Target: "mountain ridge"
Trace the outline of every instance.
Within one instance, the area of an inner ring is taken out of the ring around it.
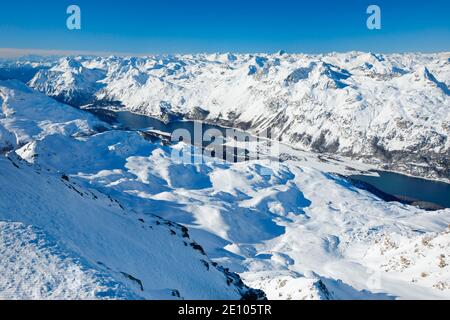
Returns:
[[[104,70],[101,79],[92,77],[81,85],[66,84],[63,80],[72,68],[63,68],[67,58],[55,62],[55,67],[39,71],[29,85],[64,102],[73,104],[118,102],[126,110],[168,121],[173,116],[242,128],[254,133],[270,127],[275,138],[294,147],[324,153],[334,153],[376,165],[381,169],[397,171],[428,178],[449,180],[450,174],[450,110],[450,97],[448,89],[450,82],[450,54],[379,54],[352,52],[319,55],[269,54],[260,55],[236,54],[155,56],[143,58],[98,57],[94,58],[72,58],[86,70]]]

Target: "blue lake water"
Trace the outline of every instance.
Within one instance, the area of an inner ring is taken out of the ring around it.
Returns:
[[[396,173],[380,171],[378,176],[371,176],[359,175],[351,176],[351,178],[367,183],[388,194],[405,199],[433,203],[445,208],[450,208],[450,184],[412,177]],[[186,129],[194,137],[194,127],[196,122],[192,121],[176,121],[165,123],[155,118],[139,115],[126,111],[121,111],[117,112],[111,111],[106,111],[102,109],[89,110],[104,120],[119,123],[124,129],[133,130],[138,130],[151,128],[165,132],[170,133],[178,129]],[[221,131],[224,135],[227,129],[220,126],[201,123],[203,133],[209,129],[216,129]],[[238,134],[248,135],[248,133],[236,130]],[[235,162],[240,161],[236,157]]]
[[[433,203],[446,208],[450,208],[450,184],[407,176],[401,174],[389,172],[379,171],[379,177],[362,175],[352,176],[352,178],[368,183],[380,190],[384,192],[395,196],[406,197],[412,199]]]
[[[251,135],[243,131],[195,121],[185,120],[178,120],[167,123],[151,117],[135,114],[128,111],[113,111],[102,109],[88,109],[88,111],[94,114],[102,120],[109,123],[119,125],[121,129],[130,130],[148,131],[151,129],[161,131],[165,133],[172,134],[175,130],[184,129],[188,136],[189,141],[181,139],[187,143],[192,144],[198,147],[208,147],[214,140],[207,141],[203,139],[205,133],[209,130],[215,130],[221,133],[224,139],[219,145],[223,144],[226,139],[235,139],[239,141],[248,141]],[[234,162],[239,162],[248,160],[252,157],[247,150],[223,145],[223,160]]]
[[[112,111],[101,109],[90,109],[89,111],[97,115],[101,119],[110,123],[114,121],[120,124],[124,129],[131,130],[143,130],[151,128],[172,134],[171,133],[178,129],[186,129],[193,137],[194,135],[195,124],[200,125],[203,133],[210,129],[215,129],[220,131],[224,136],[228,129],[220,126],[187,120],[179,120],[166,123],[155,118],[136,114],[126,111]],[[234,130],[235,133],[249,135],[242,131],[238,130]]]

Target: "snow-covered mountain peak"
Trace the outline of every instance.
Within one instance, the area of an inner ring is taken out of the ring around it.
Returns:
[[[127,110],[167,120],[171,114],[192,119],[192,115],[208,115],[200,120],[247,128],[255,131],[271,127],[283,141],[299,148],[333,152],[370,161],[386,163],[387,167],[399,170],[409,170],[412,174],[444,178],[449,176],[449,172],[434,169],[443,167],[439,154],[429,155],[429,150],[437,150],[444,155],[448,150],[446,123],[450,101],[448,91],[450,72],[448,53],[430,54],[381,54],[358,52],[318,55],[286,54],[207,54],[138,57],[86,58],[76,62],[66,59],[55,63],[54,70],[41,70],[30,83],[31,86],[59,100],[74,104],[95,103],[95,100],[120,102]],[[404,163],[396,153],[401,150],[416,148],[418,157]],[[426,153],[432,171],[424,172],[423,160]],[[83,66],[79,75],[71,71],[70,63]],[[405,125],[410,131],[408,135],[402,134]],[[435,141],[445,142],[436,146]],[[410,163],[417,163],[411,170]],[[428,116],[428,123],[423,121]]]
[[[450,287],[448,253],[450,209],[429,212],[400,202],[387,202],[376,191],[359,188],[348,179],[331,172],[352,172],[374,168],[345,157],[373,163],[378,167],[443,179],[449,177],[450,124],[449,97],[437,84],[449,83],[450,67],[447,54],[404,54],[380,55],[352,52],[319,55],[275,54],[204,54],[142,57],[80,57],[45,61],[28,86],[18,81],[0,81],[0,275],[0,297],[59,298],[110,298],[221,299],[264,298],[264,293],[247,287],[263,289],[270,299],[348,299],[449,298]],[[53,98],[79,106],[88,100],[93,107],[130,111],[163,119],[172,115],[242,128],[254,132],[270,127],[274,137],[280,138],[284,161],[280,163],[270,157],[234,163],[209,158],[203,163],[186,163],[172,156],[176,151],[190,156],[203,151],[184,143],[172,144],[151,138],[144,132],[123,130],[103,122],[90,113],[57,101]]]
[[[30,86],[68,104],[75,105],[85,104],[91,100],[91,96],[103,86],[98,82],[105,77],[105,72],[100,69],[91,69],[83,66],[81,62],[73,58],[62,58],[56,65],[49,69],[40,70],[29,83]]]
[[[450,91],[446,84],[437,80],[435,76],[430,72],[428,68],[424,66],[420,66],[414,73],[414,77],[415,81],[420,82],[424,82],[429,85],[439,88],[444,94],[449,95],[450,95]]]
[[[67,72],[80,73],[82,72],[84,68],[80,61],[74,58],[70,57],[65,57],[67,58],[62,58],[56,66],[50,69],[50,70],[63,72]]]

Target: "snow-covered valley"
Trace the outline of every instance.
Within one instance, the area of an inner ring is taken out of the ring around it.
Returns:
[[[448,54],[384,56],[358,53],[318,56],[294,55],[207,55],[139,58],[68,58],[23,64],[36,71],[15,80],[0,81],[0,298],[216,299],[262,298],[265,294],[270,299],[450,299],[450,209],[427,211],[397,202],[386,202],[369,192],[356,187],[336,173],[347,174],[350,165],[355,170],[386,168],[441,180],[449,180],[449,106],[450,63]],[[119,129],[89,113],[60,102],[77,106],[103,103],[161,119],[179,117],[244,128],[253,133],[270,126],[293,158],[280,163],[266,157],[233,164],[211,157],[200,163],[185,162],[173,154],[197,154],[203,151],[183,142],[168,145],[162,141],[150,141],[142,132]],[[309,151],[332,153],[345,158],[322,162],[320,156]]]
[[[245,129],[255,133],[270,127],[274,137],[293,147],[323,153],[337,154],[366,162],[382,169],[398,171],[417,176],[449,181],[450,135],[450,54],[378,54],[355,52],[318,55],[280,54],[211,54],[160,56],[125,58],[120,57],[65,59],[43,63],[43,68],[29,82],[29,86],[66,103],[77,106],[89,103],[114,103],[115,107],[166,120],[178,117]]]

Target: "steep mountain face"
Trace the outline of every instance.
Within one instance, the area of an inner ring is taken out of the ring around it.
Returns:
[[[105,77],[105,72],[100,69],[94,69],[86,68],[77,60],[69,58],[64,58],[56,65],[49,69],[43,69],[38,72],[30,82],[30,86],[41,91],[54,98],[72,105],[79,105],[88,103],[92,97],[102,86],[98,81]]]
[[[102,298],[121,299],[125,298],[168,299],[239,299],[245,296],[264,295],[246,287],[237,275],[230,273],[211,261],[200,246],[192,240],[186,228],[150,214],[143,215],[125,210],[116,200],[96,190],[86,189],[61,174],[52,174],[29,165],[11,155],[7,158],[0,157],[0,268],[2,272],[0,279],[0,298],[31,298],[35,299],[58,298]]]
[[[246,284],[263,290],[270,299],[372,299],[449,297],[450,269],[446,262],[441,264],[441,256],[447,262],[448,228],[450,221],[450,209],[430,212],[397,203],[388,203],[365,191],[357,189],[341,178],[293,163],[277,166],[269,160],[257,160],[234,164],[211,160],[203,164],[184,163],[171,157],[175,152],[192,153],[191,147],[182,143],[171,147],[150,143],[137,133],[124,131],[109,131],[80,139],[55,135],[28,144],[16,151],[22,158],[42,168],[56,168],[81,185],[92,187],[116,198],[128,209],[145,215],[151,213],[187,226],[193,237],[215,261],[240,274]],[[420,246],[424,239],[434,239],[429,246]],[[403,255],[410,262],[404,265],[399,256]],[[55,150],[66,150],[55,154]]]
[[[450,210],[426,211],[396,202],[386,202],[367,191],[356,188],[346,180],[306,161],[292,160],[281,163],[266,159],[227,164],[219,159],[207,158],[201,164],[181,161],[202,151],[183,142],[168,145],[160,141],[149,141],[142,132],[115,129],[85,112],[58,102],[18,81],[0,81],[0,261],[0,298],[89,298],[122,299],[156,298],[219,299],[262,298],[265,292],[269,299],[388,299],[399,298],[448,299],[450,295],[450,267],[448,262]],[[424,124],[437,131],[442,121],[436,114],[448,112],[436,102],[447,102],[444,89],[448,61],[436,68],[441,55],[384,56],[355,54],[329,56],[249,55],[226,55],[136,58],[76,58],[77,63],[63,62],[69,68],[103,70],[105,78],[98,81],[104,87],[95,93],[96,101],[115,100],[114,106],[163,117],[176,115],[244,126],[257,130],[270,124],[276,128],[289,123],[257,104],[280,90],[291,90],[283,105],[276,99],[269,107],[275,110],[293,110],[302,106],[287,107],[298,93],[308,89],[322,99],[340,100],[336,98],[353,86],[356,76],[379,84],[376,90],[394,90],[397,80],[399,102],[426,89],[432,93],[424,107],[412,102],[398,106],[395,99],[384,109],[423,125],[421,133],[406,124],[401,131],[406,133],[402,150],[421,134],[428,135]],[[387,121],[389,129],[398,123],[368,104],[354,120],[348,120],[349,129],[371,130]],[[230,103],[209,108],[200,102],[209,101],[207,88],[212,97]],[[341,106],[330,112],[352,119],[353,113]],[[312,120],[309,125],[296,124],[298,130],[311,130],[316,124]],[[143,95],[151,103],[164,96],[164,103],[142,105]],[[242,110],[234,110],[234,115],[224,112],[240,101]],[[182,102],[179,106],[169,102],[177,91]],[[325,106],[317,104],[305,116],[324,110]],[[78,94],[90,102],[93,94],[81,90]],[[382,140],[397,148],[395,135]],[[316,114],[325,127],[335,122]],[[268,88],[258,93],[247,87],[249,80],[254,88]],[[414,59],[422,61],[426,68],[416,68]],[[375,90],[365,82],[359,85],[366,90]],[[431,117],[420,122],[411,115]],[[434,149],[438,155],[445,146],[438,144]],[[253,122],[252,117],[266,117],[265,121]],[[61,73],[56,64],[47,71]],[[249,110],[242,107],[249,102],[255,102]],[[351,61],[360,68],[345,67]],[[434,143],[432,139],[424,141],[424,146]],[[345,137],[352,139],[352,130]]]
[[[82,185],[65,174],[52,167],[31,165],[19,158],[14,151],[22,145],[26,146],[51,137],[67,137],[68,141],[75,142],[97,134],[96,127],[107,129],[106,125],[89,114],[59,103],[15,81],[0,82],[2,111],[0,121],[0,211],[0,299],[215,299],[264,298],[264,292],[246,287],[237,274],[232,273],[210,260],[202,247],[192,239],[187,228],[149,213],[139,213],[125,207],[106,192]],[[69,155],[65,147],[55,147],[52,152]]]
[[[247,129],[255,133],[269,127],[276,138],[295,147],[321,152],[336,153],[377,165],[384,168],[430,178],[448,179],[450,175],[450,140],[450,100],[448,87],[450,83],[450,57],[449,53],[435,54],[405,54],[379,55],[367,53],[352,52],[343,54],[315,55],[290,55],[286,54],[266,55],[202,55],[158,56],[143,58],[77,58],[58,61],[52,69],[39,72],[29,84],[35,88],[68,103],[79,102],[108,101],[137,113],[153,116],[168,121],[173,115]]]

